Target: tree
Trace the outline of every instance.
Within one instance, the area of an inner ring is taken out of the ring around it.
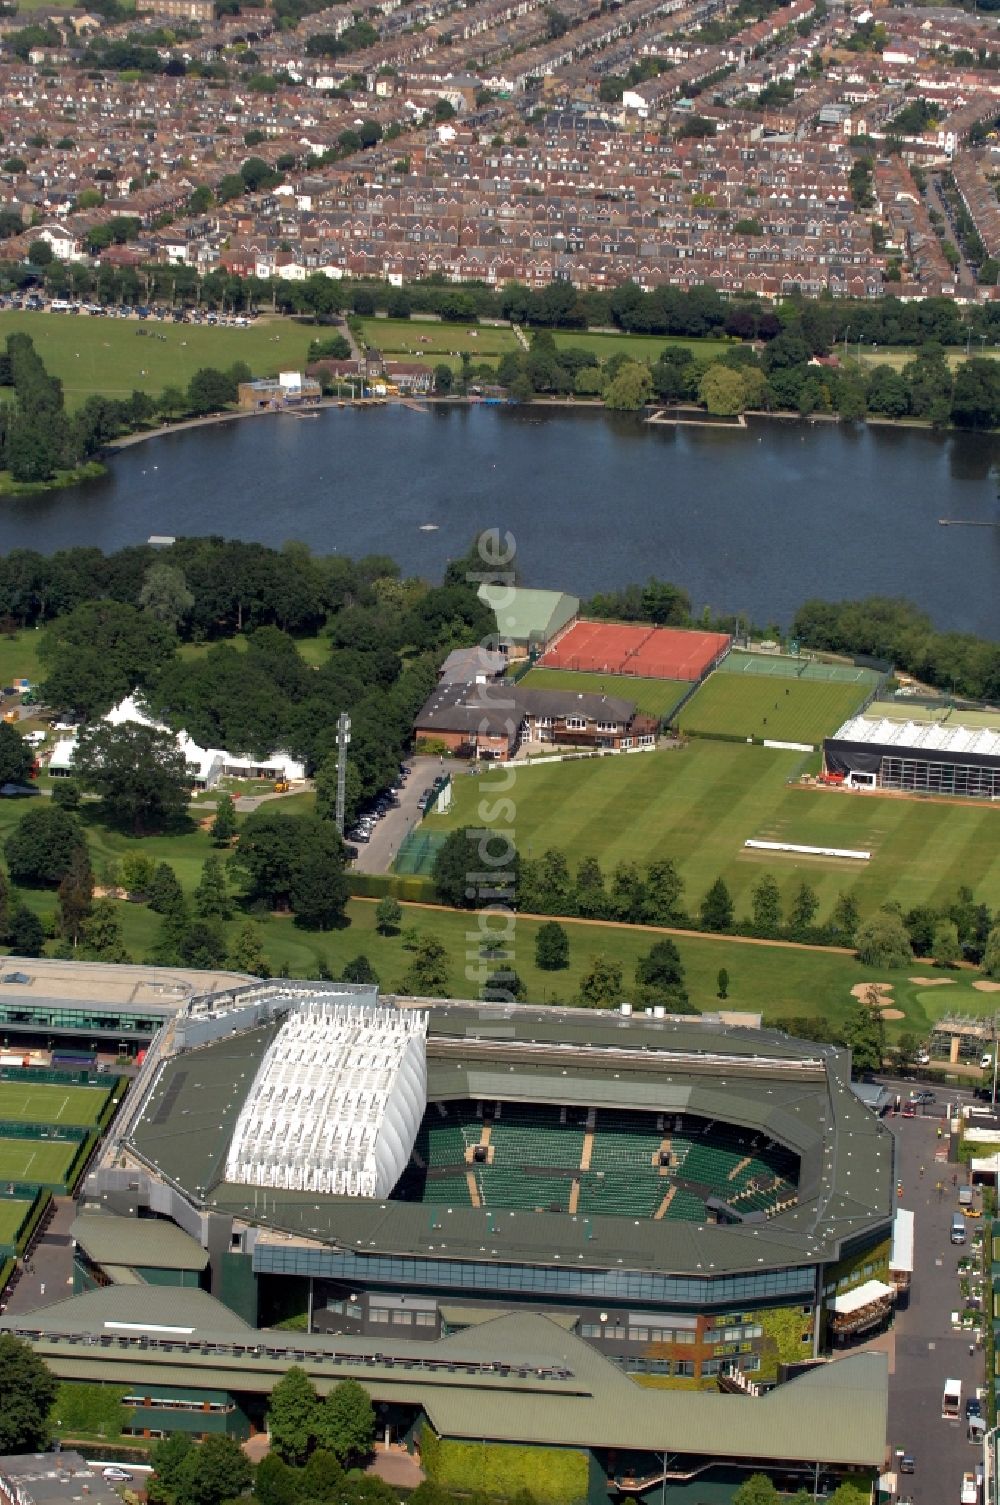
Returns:
[[[119,865],[120,884],[130,897],[148,897],[156,872],[156,862],[144,852],[126,852]]]
[[[346,983],[358,985],[372,985],[379,986],[380,982],[377,974],[364,954],[360,954],[346,963],[341,974],[341,980]]]
[[[957,926],[953,920],[942,920],[935,929],[933,943],[933,954],[935,965],[942,968],[954,968],[961,959],[961,947],[959,942]]]
[[[864,999],[858,1000],[845,1021],[843,1033],[845,1042],[852,1051],[852,1070],[855,1075],[870,1073],[881,1069],[885,1051],[885,1023],[880,1008],[876,1005],[879,995],[876,989],[870,989]]]
[[[156,866],[148,892],[148,907],[155,912],[166,915],[176,914],[184,905],[183,891],[175,873],[168,863],[162,861]]]
[[[413,995],[427,997],[446,997],[449,972],[447,950],[438,938],[430,934],[425,934],[418,937],[413,949],[413,958],[402,980],[402,990]]]
[[[289,816],[261,809],[244,822],[233,863],[249,877],[248,899],[274,910],[292,910],[298,922],[307,928],[328,929],[342,921],[347,895],[347,882],[344,872],[344,848],[336,828],[314,816]]]
[[[581,980],[579,992],[580,1006],[606,1009],[614,1006],[621,1000],[623,981],[623,972],[620,965],[602,956],[593,956],[590,967]]]
[[[176,925],[176,949],[179,960],[182,964],[202,970],[212,970],[225,964],[226,944],[223,928],[218,919],[197,917],[184,925]]]
[[[337,830],[313,817],[303,817],[315,827],[315,835],[303,835],[290,892],[290,903],[297,924],[305,928],[326,931],[344,923],[345,909],[349,893],[345,868],[345,850]]]
[[[722,1000],[727,999],[730,980],[728,970],[724,967],[719,969],[717,980],[717,996]]]
[[[901,916],[894,910],[881,907],[877,913],[858,927],[855,939],[856,954],[859,960],[867,966],[881,968],[898,968],[906,966],[912,959],[912,947]]]
[[[860,920],[860,915],[856,901],[851,893],[840,892],[834,906],[832,917],[832,924],[838,935],[850,944],[853,944]]]
[[[0,938],[6,937],[9,925],[11,902],[11,896],[6,874],[0,866]]]
[[[580,916],[586,918],[608,918],[608,900],[606,892],[603,873],[595,857],[585,857],[581,862],[576,875],[576,907]]]
[[[234,801],[229,794],[221,794],[218,799],[215,816],[210,829],[211,839],[216,846],[228,847],[237,831],[237,820]]]
[[[179,569],[164,562],[156,562],[148,568],[138,600],[139,607],[150,616],[174,629],[187,617],[195,603],[195,597],[188,588],[183,572]]]
[[[211,368],[201,368],[190,380],[187,391],[188,402],[192,411],[197,414],[206,414],[220,410],[236,400],[237,396],[237,384],[228,373]]]
[[[449,833],[437,854],[432,873],[435,895],[439,902],[453,908],[474,908],[478,906],[481,887],[486,886],[492,891],[508,891],[512,904],[518,888],[519,862],[517,851],[504,831],[463,827]]]
[[[615,411],[637,411],[644,407],[652,391],[652,378],[648,366],[632,361],[626,361],[604,389],[604,402],[606,407]]]
[[[809,929],[819,907],[819,900],[813,888],[804,879],[793,897],[789,918],[790,929],[798,934]]]
[[[538,927],[535,940],[535,962],[539,969],[549,971],[561,970],[569,966],[569,942],[566,930],[556,921],[549,921]]]
[[[655,942],[648,953],[638,959],[635,969],[635,981],[637,985],[656,994],[658,999],[687,1003],[687,994],[684,988],[684,970],[677,947],[671,939],[664,938]]]
[[[0,784],[11,783],[25,785],[29,781],[35,759],[33,750],[12,724],[0,721]]]
[[[0,1333],[0,1392],[5,1397],[0,1412],[0,1456],[44,1451],[49,1446],[50,1434],[48,1414],[56,1396],[57,1386],[53,1375],[27,1344],[6,1333]]]
[[[733,1505],[779,1505],[780,1497],[775,1486],[768,1476],[759,1473],[752,1475],[739,1486],[733,1496]]]
[[[189,1453],[181,1468],[178,1495],[179,1505],[220,1505],[237,1497],[249,1486],[252,1478],[251,1463],[235,1438],[220,1434],[210,1434],[203,1442]]]
[[[204,861],[200,880],[194,894],[194,906],[196,913],[203,918],[228,919],[232,913],[232,904],[227,887],[225,870],[221,859],[216,856],[211,856]]]
[[[80,935],[81,949],[88,959],[117,963],[126,963],[131,960],[124,946],[120,916],[115,902],[105,897],[94,902],[90,915],[82,923]]]
[[[7,839],[5,848],[10,876],[14,883],[32,887],[50,887],[58,885],[71,867],[76,853],[81,850],[86,855],[86,841],[82,828],[74,815],[48,802],[39,802],[25,813]]]
[[[59,884],[57,907],[57,921],[60,935],[76,946],[80,938],[81,929],[91,913],[93,904],[94,879],[88,853],[85,848],[78,847],[74,851],[70,867]]]
[[[709,414],[720,416],[733,416],[742,412],[746,401],[746,389],[743,375],[740,371],[719,362],[713,362],[706,370],[700,381],[698,391],[699,399],[705,406]]]
[[[186,761],[173,733],[129,720],[118,725],[102,723],[85,728],[79,739],[75,763],[82,781],[101,798],[101,815],[108,823],[138,836],[179,825],[186,813],[191,781]]]
[[[128,604],[114,600],[87,601],[52,622],[41,639],[38,652],[45,668],[44,695],[49,704],[84,717],[99,716],[138,688],[145,689],[158,679],[175,655],[177,636],[166,624]]]
[[[28,249],[28,260],[35,267],[42,268],[50,266],[54,259],[54,253],[51,244],[47,241],[39,239],[31,242]]]
[[[646,902],[644,918],[645,923],[670,926],[683,919],[682,901],[684,884],[672,859],[656,859],[646,866]]]
[[[297,1469],[291,1468],[273,1449],[258,1464],[254,1478],[254,1494],[260,1505],[297,1505],[302,1496],[302,1477]],[[308,1498],[319,1499],[311,1494]]]
[[[193,1447],[193,1443],[189,1434],[174,1432],[154,1444],[151,1454],[151,1460],[154,1470],[157,1496],[164,1495],[171,1499],[175,1498],[180,1488],[185,1463]]]
[[[777,935],[781,927],[782,920],[780,894],[777,883],[770,873],[764,873],[753,888],[751,896],[753,928],[757,934],[766,937]]]
[[[994,980],[1000,980],[1000,923],[992,927],[988,934],[982,960],[982,970],[985,977]]]
[[[316,1391],[304,1370],[297,1366],[291,1366],[271,1391],[268,1413],[268,1427],[272,1449],[285,1463],[298,1467],[304,1464],[317,1438],[320,1404]]]
[[[260,927],[248,920],[240,929],[226,959],[226,964],[229,969],[262,978],[271,977],[271,969],[264,950],[262,933]]]
[[[378,933],[383,936],[388,936],[398,933],[401,924],[403,912],[398,900],[390,895],[385,895],[377,904],[375,914],[375,927]]]
[[[721,876],[710,887],[703,898],[700,907],[701,926],[705,931],[726,932],[732,928],[734,911],[732,899],[728,888]]]
[[[321,1408],[318,1431],[324,1446],[330,1450],[342,1465],[350,1466],[364,1460],[371,1451],[375,1432],[375,1414],[367,1391],[354,1380],[344,1380],[334,1387]]]
[[[11,954],[27,957],[39,957],[43,955],[45,943],[45,932],[41,921],[36,914],[21,902],[16,902],[10,906],[7,930],[7,941]]]

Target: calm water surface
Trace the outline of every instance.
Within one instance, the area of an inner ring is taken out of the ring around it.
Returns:
[[[281,415],[175,434],[134,447],[112,460],[108,477],[83,487],[1,504],[0,548],[32,547],[46,551],[83,543],[111,550],[158,534],[223,534],[277,545],[295,537],[319,552],[391,553],[407,571],[438,576],[447,558],[463,552],[478,527],[497,525],[515,534],[524,582],[586,594],[656,575],[684,584],[696,604],[786,623],[807,597],[843,598],[878,593],[907,596],[928,611],[939,626],[1000,637],[1000,527],[941,527],[939,517],[1000,523],[994,466],[1000,459],[996,437],[774,421],[739,430],[651,427],[631,418],[522,409],[458,408],[329,410],[311,421]]]

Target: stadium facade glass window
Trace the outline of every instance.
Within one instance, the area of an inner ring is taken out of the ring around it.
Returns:
[[[960,795],[987,798],[1000,798],[1000,767],[992,767],[986,764],[974,765],[885,755],[881,760],[880,781],[884,787],[919,792]]]
[[[163,1021],[133,1014],[112,1012],[92,1014],[83,1010],[28,1004],[20,1000],[16,1002],[0,1003],[0,1024],[18,1024],[41,1028],[74,1029],[89,1032],[154,1034],[161,1026]]]
[[[715,1276],[665,1275],[655,1271],[579,1269],[563,1266],[514,1265],[504,1262],[478,1262],[383,1254],[363,1255],[344,1250],[289,1247],[258,1243],[253,1252],[254,1273],[310,1276],[370,1287],[446,1289],[491,1293],[503,1292],[627,1302],[654,1302],[683,1305],[696,1309],[716,1305],[737,1306],[770,1298],[813,1294],[816,1276],[810,1267],[788,1267]]]

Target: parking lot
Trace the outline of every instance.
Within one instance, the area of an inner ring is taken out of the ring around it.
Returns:
[[[417,756],[408,760],[411,770],[398,794],[399,804],[393,807],[375,824],[369,842],[362,844],[355,841],[348,835],[347,840],[358,848],[358,856],[353,865],[356,871],[372,873],[388,872],[404,838],[420,822],[420,798],[442,769],[439,758]]]
[[[950,1242],[950,1221],[958,1206],[957,1188],[965,1179],[963,1166],[934,1160],[949,1141],[937,1138],[938,1126],[944,1127],[940,1103],[925,1108],[925,1116],[891,1120],[897,1143],[897,1173],[904,1192],[897,1205],[914,1210],[914,1270],[909,1304],[897,1311],[893,1328],[884,1341],[890,1355],[889,1447],[914,1454],[915,1471],[898,1479],[898,1498],[911,1498],[915,1505],[959,1505],[963,1474],[982,1462],[982,1446],[968,1442],[964,1416],[965,1402],[985,1381],[984,1354],[978,1343],[970,1355],[969,1336],[954,1330],[951,1316],[965,1305],[959,1288],[958,1261],[964,1256],[974,1257],[973,1239],[982,1226],[981,1219],[968,1220],[966,1245],[957,1247]],[[958,1422],[941,1419],[943,1388],[948,1377],[962,1382],[962,1414]],[[975,1205],[981,1208],[981,1195],[976,1192]]]

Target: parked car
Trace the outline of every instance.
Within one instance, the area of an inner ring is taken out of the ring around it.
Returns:
[[[965,1403],[965,1417],[967,1422],[974,1417],[981,1418],[983,1414],[982,1405],[979,1399],[975,1397],[968,1397]]]
[[[900,1473],[909,1473],[911,1474],[915,1472],[915,1456],[909,1453],[904,1453],[900,1459],[899,1466]]]
[[[934,1092],[926,1090],[911,1092],[909,1101],[916,1105],[924,1105],[932,1103],[936,1101],[936,1096]]]
[[[107,1480],[118,1482],[131,1481],[133,1476],[130,1472],[116,1465],[110,1465],[102,1468],[102,1477]]]

